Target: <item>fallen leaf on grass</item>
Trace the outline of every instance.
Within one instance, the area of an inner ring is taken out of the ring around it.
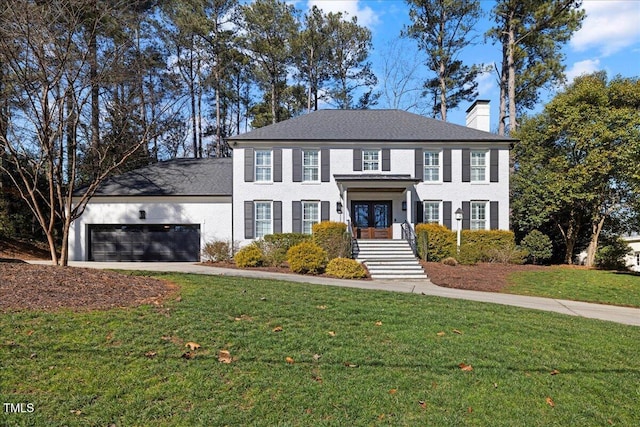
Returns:
[[[425,401],[420,401],[418,402],[420,406],[424,409],[426,409],[426,405],[427,406]]]
[[[274,332],[282,332],[283,330],[284,329],[280,326],[278,326],[274,328],[273,331]]]
[[[555,404],[551,397],[547,397],[546,400],[546,402],[549,406],[554,407],[555,407]]]
[[[219,351],[218,360],[219,362],[228,364],[232,363],[233,360],[231,356],[229,351],[225,350],[221,350]]]
[[[359,366],[360,365],[349,363],[351,362],[345,362],[344,365],[345,367],[352,368],[358,368]]]
[[[444,336],[447,334],[443,331],[440,332],[439,331],[436,335],[440,337]]]
[[[150,358],[154,358],[157,354],[157,352],[153,351],[148,351],[145,353],[145,357]]]
[[[196,350],[201,348],[201,347],[198,343],[192,342],[187,342],[185,345],[185,347],[187,347],[192,351]]]
[[[181,358],[183,358],[187,360],[190,360],[194,358],[196,356],[190,352],[186,352],[182,354]]]
[[[392,395],[397,393],[397,389],[391,389],[390,391],[389,389],[389,394],[393,394]]]
[[[318,362],[322,356],[323,355],[318,354],[314,354],[313,356],[313,360],[316,362]]]
[[[82,411],[80,410],[70,410],[70,413],[77,415],[81,415],[82,413]]]
[[[554,376],[553,375],[561,374],[559,373],[561,372],[556,369],[555,369],[551,371],[550,374],[550,375]]]
[[[29,336],[33,335],[35,331],[34,330],[30,330],[27,332],[27,336]]]
[[[382,322],[380,321],[378,321],[374,324],[377,326],[382,326]]]
[[[452,332],[456,334],[462,335],[463,333],[463,332],[457,329],[453,329]]]
[[[324,310],[328,307],[324,305],[319,305],[321,306],[317,306],[316,308],[322,310]]]
[[[287,364],[293,364],[295,363],[294,359],[290,357],[286,357],[285,361],[286,361]]]
[[[329,336],[334,337],[336,336],[336,332],[332,331],[330,331],[328,332]]]
[[[458,365],[462,371],[472,371],[473,369],[474,368],[470,365],[466,365],[465,363],[461,363]]]

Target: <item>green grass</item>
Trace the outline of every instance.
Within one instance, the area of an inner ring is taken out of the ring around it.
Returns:
[[[24,414],[0,413],[0,425],[73,426],[261,425],[304,426],[384,425],[405,426],[495,426],[640,425],[637,403],[640,399],[640,328],[511,307],[415,295],[237,278],[188,275],[165,275],[181,286],[181,302],[173,299],[162,307],[151,306],[84,313],[46,313],[24,312],[0,315],[0,402],[31,403],[36,411]],[[191,361],[181,357],[187,340],[203,345]],[[230,365],[218,362],[218,350],[227,349],[235,360]],[[473,366],[473,371],[460,370],[460,363]],[[158,353],[153,359],[145,356],[149,350]],[[285,363],[288,356],[296,363]]]
[[[573,268],[560,266],[550,268],[545,271],[520,272],[512,274],[509,278],[511,284],[503,292],[524,295],[537,296],[615,305],[635,307],[640,307],[640,274]]]

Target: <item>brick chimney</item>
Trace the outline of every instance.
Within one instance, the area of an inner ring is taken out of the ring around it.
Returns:
[[[489,100],[476,100],[466,111],[466,126],[472,128],[487,132],[490,132],[490,109]]]

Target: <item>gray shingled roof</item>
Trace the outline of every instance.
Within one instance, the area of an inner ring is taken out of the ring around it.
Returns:
[[[207,158],[205,159],[178,159],[157,163],[131,171],[105,180],[95,193],[96,196],[215,196],[232,196],[232,158]]]
[[[320,110],[285,121],[254,130],[228,139],[232,142],[257,141],[393,141],[399,142],[456,141],[467,141],[484,142],[497,141],[508,142],[514,139],[438,120],[399,110]]]

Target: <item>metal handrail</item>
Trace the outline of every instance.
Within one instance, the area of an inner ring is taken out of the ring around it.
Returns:
[[[417,236],[410,223],[405,220],[401,226],[402,234],[402,238],[406,240],[409,244],[415,256],[418,256],[417,249]]]
[[[351,221],[347,220],[347,230],[351,240],[351,254],[352,258],[356,258],[359,252],[359,247],[357,239],[355,235],[355,231],[351,225]]]

